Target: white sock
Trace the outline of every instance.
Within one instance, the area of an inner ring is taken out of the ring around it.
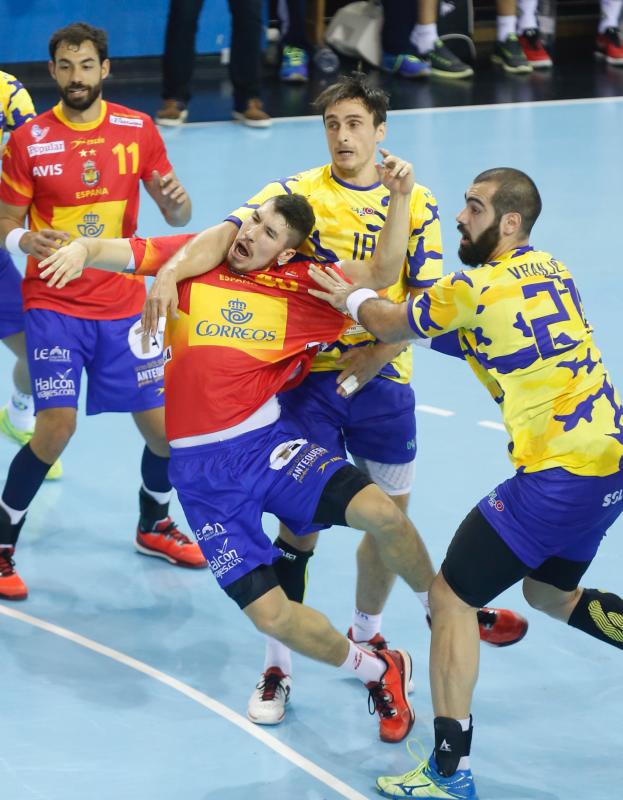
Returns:
[[[518,34],[522,34],[529,29],[538,29],[537,12],[538,0],[518,0],[517,9],[518,7],[517,30]]]
[[[353,641],[358,642],[367,642],[373,638],[375,634],[379,633],[381,628],[382,614],[373,615],[362,612],[355,608],[353,615],[352,631]]]
[[[168,503],[171,499],[173,495],[173,490],[169,490],[168,492],[159,492],[152,490],[147,487],[142,482],[142,489],[152,498],[159,504],[162,505]]]
[[[266,637],[264,672],[270,667],[279,667],[285,675],[292,676],[292,662],[290,649],[285,645],[279,641],[271,637]]]
[[[346,659],[340,667],[356,677],[365,684],[372,682],[379,682],[386,670],[387,666],[383,660],[378,656],[362,647],[357,646],[356,644],[349,640],[349,651]]]
[[[457,767],[458,770],[470,770],[470,755],[461,757],[461,758]],[[466,732],[469,730],[471,722],[471,715],[469,718],[463,719],[458,720],[461,725],[462,731]]]
[[[433,50],[435,43],[438,38],[438,31],[436,22],[428,24],[416,24],[411,34],[410,40],[415,46],[419,54],[423,56]]]
[[[623,0],[601,0],[600,8],[601,16],[599,26],[599,33],[603,33],[606,29],[611,27],[618,28],[623,4]]]
[[[417,592],[415,593],[424,608],[427,615],[430,615],[430,611],[429,598],[428,592]]]
[[[14,387],[13,393],[7,406],[8,416],[11,423],[18,430],[24,432],[30,432],[34,430],[35,421],[34,410],[34,404],[32,395],[23,393]]]
[[[502,42],[506,41],[509,35],[516,33],[517,25],[517,17],[514,15],[497,15],[497,41]]]
[[[5,510],[8,515],[10,519],[11,524],[15,525],[20,522],[27,512],[28,509],[20,510],[14,509],[7,505],[0,497],[0,506]]]

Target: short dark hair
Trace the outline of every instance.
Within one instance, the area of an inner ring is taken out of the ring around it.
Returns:
[[[55,61],[56,52],[61,42],[78,47],[85,41],[91,41],[97,51],[101,63],[108,58],[108,36],[105,30],[90,25],[84,22],[76,22],[59,29],[53,33],[49,41],[49,52],[51,60]]]
[[[389,95],[384,91],[371,85],[366,75],[361,72],[353,72],[348,75],[342,75],[336,82],[325,89],[316,99],[313,104],[314,108],[321,113],[324,119],[327,109],[337,103],[347,100],[359,100],[373,117],[375,128],[386,121],[389,104]]]
[[[526,236],[530,233],[542,210],[542,203],[540,195],[535,183],[528,175],[521,171],[513,168],[494,168],[482,172],[474,179],[473,183],[494,182],[497,186],[491,200],[498,221],[504,213],[518,212],[522,218],[522,229]]]
[[[301,245],[310,234],[315,224],[315,217],[314,212],[308,200],[302,194],[294,194],[279,195],[271,199],[274,210],[284,218],[287,226],[292,232],[290,239],[290,246],[296,249]]]

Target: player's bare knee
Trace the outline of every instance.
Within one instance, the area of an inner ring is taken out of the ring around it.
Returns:
[[[429,591],[429,603],[432,614],[443,612],[463,612],[471,609],[452,589],[446,581],[442,573],[440,571],[435,577]]]
[[[249,607],[247,610],[251,619],[257,630],[266,635],[279,640],[289,635],[292,621],[292,603],[284,596],[283,601],[278,603],[265,601],[263,603],[261,598],[253,604],[253,608]]]
[[[531,607],[549,616],[559,619],[566,619],[569,614],[569,609],[572,609],[582,589],[578,589],[569,592],[530,578],[525,578],[522,585],[523,596]]]
[[[31,447],[34,453],[45,462],[53,463],[61,454],[75,432],[77,424],[76,410],[72,408],[59,408],[57,409],[47,409],[38,413],[36,420],[35,430],[31,443]]]

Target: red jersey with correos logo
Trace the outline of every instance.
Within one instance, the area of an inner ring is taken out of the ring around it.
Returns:
[[[172,440],[220,431],[241,423],[278,392],[296,385],[306,376],[314,356],[323,343],[333,343],[352,322],[325,302],[309,295],[308,288],[317,286],[307,273],[312,260],[304,259],[245,274],[234,273],[225,263],[206,273],[179,283],[179,320],[168,320],[165,337],[165,415],[167,438]],[[152,274],[191,237],[183,235],[131,240],[137,272]]]
[[[73,237],[132,237],[137,227],[140,180],[149,181],[155,169],[163,176],[172,170],[162,139],[153,122],[147,115],[113,103],[102,102],[101,116],[92,123],[72,123],[65,117],[60,104],[26,123],[13,133],[5,150],[0,185],[0,199],[8,204],[28,207],[29,227],[34,231],[46,228],[66,231]],[[128,317],[141,311],[145,297],[144,281],[139,277],[87,269],[80,278],[62,289],[48,288],[40,278],[35,259],[29,256],[23,288],[24,307],[47,309],[86,319],[114,319]]]

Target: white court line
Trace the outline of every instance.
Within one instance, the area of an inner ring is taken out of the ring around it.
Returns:
[[[476,111],[496,111],[521,108],[526,108],[605,104],[611,103],[615,104],[623,102],[623,96],[611,96],[613,97],[581,98],[535,101],[522,101],[473,105],[467,105],[393,110],[388,112],[388,117],[411,115],[420,115],[446,113],[456,113]],[[245,128],[241,123],[230,120],[207,121],[184,123],[181,127],[173,130],[179,131],[185,128],[199,128],[233,124]],[[294,122],[302,122],[312,120],[320,121],[320,114],[280,117],[273,117],[273,125]],[[258,130],[266,132],[266,128]]]
[[[171,688],[235,725],[317,780],[348,800],[367,800],[366,797],[331,774],[228,707],[177,679],[125,654],[64,628],[0,604],[0,614],[4,615],[65,639],[141,673]]]
[[[455,412],[450,410],[424,404],[416,404],[415,409],[417,411],[427,413],[438,416],[445,417],[450,417],[455,415]]]
[[[477,425],[486,428],[497,430],[505,431],[506,429],[502,423],[494,421],[486,420],[477,421]]]

